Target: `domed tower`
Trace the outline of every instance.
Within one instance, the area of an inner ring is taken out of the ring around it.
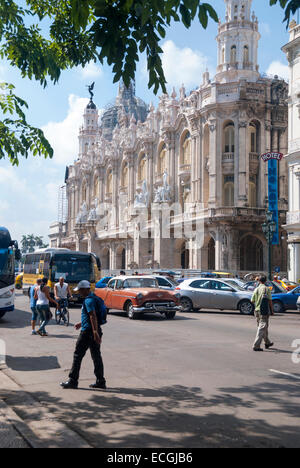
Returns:
[[[218,47],[218,65],[216,77],[216,82],[227,82],[238,81],[241,79],[254,82],[259,78],[258,53],[258,44],[260,37],[258,30],[258,20],[254,12],[251,15],[251,10],[252,0],[225,0],[226,6],[226,14],[225,23],[219,25],[219,32],[217,37]]]
[[[80,129],[79,136],[79,156],[81,156],[88,151],[89,145],[92,145],[96,140],[97,134],[99,130],[99,115],[98,110],[91,97],[89,102],[85,109],[83,117],[83,124]]]
[[[101,122],[102,134],[107,140],[111,140],[112,138],[114,128],[119,124],[119,115],[125,112],[128,117],[128,122],[133,114],[137,122],[138,121],[145,122],[148,114],[148,107],[145,102],[136,96],[134,80],[130,82],[129,87],[126,87],[123,81],[121,81],[119,87],[118,95],[114,103],[108,106],[102,117]]]

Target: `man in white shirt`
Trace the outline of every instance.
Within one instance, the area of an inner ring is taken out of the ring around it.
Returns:
[[[59,282],[55,284],[54,289],[54,294],[55,298],[59,304],[62,302],[67,300],[69,298],[67,297],[72,297],[72,296],[69,285],[66,283],[65,282],[63,277],[60,277]]]

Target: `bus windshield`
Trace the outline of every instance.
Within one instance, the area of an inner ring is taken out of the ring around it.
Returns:
[[[12,250],[8,249],[0,249],[0,287],[5,287],[14,284],[14,254]]]
[[[82,280],[86,280],[92,283],[95,282],[95,277],[92,259],[91,255],[84,255],[56,254],[51,261],[51,282],[57,282],[61,276],[63,277],[67,283],[77,283]]]

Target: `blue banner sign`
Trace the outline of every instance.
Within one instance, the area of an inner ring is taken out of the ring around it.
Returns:
[[[273,213],[273,220],[276,224],[276,230],[273,237],[272,245],[279,245],[279,226],[278,203],[278,159],[268,159],[268,191],[269,207],[269,211]]]

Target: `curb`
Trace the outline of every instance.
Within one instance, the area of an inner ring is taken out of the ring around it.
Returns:
[[[93,448],[80,435],[72,430],[63,422],[55,418],[53,414],[37,400],[34,399],[31,394],[23,390],[8,374],[8,368],[0,370],[0,407],[4,410],[8,420],[14,428],[31,448]],[[11,397],[11,392],[17,395],[17,399],[15,395]]]

